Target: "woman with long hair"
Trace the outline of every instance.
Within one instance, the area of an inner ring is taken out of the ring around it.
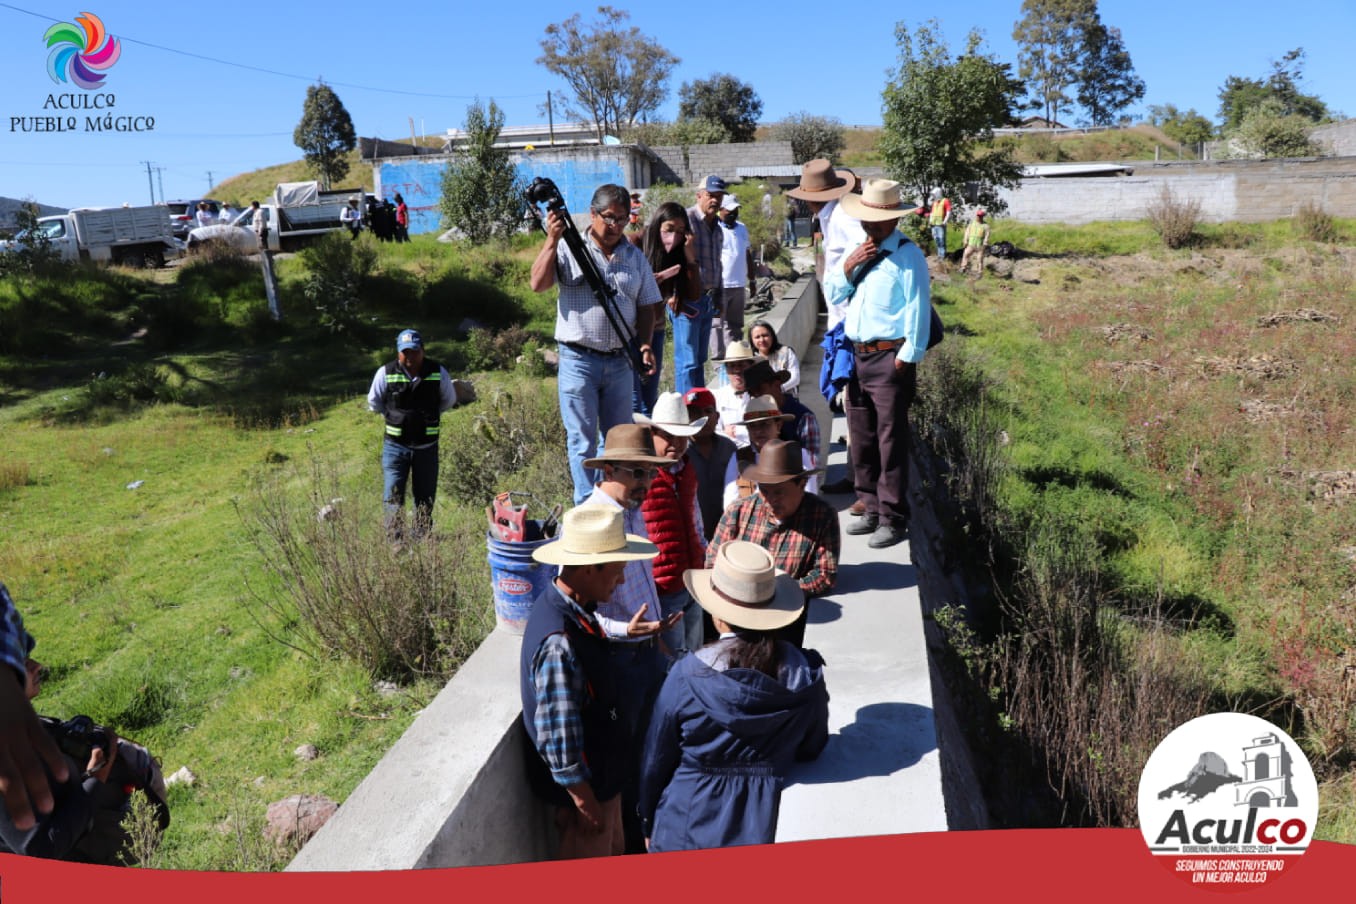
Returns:
[[[650,852],[774,842],[782,784],[793,761],[815,759],[828,740],[828,698],[821,657],[814,650],[801,650],[777,637],[777,630],[795,622],[805,607],[805,597],[796,580],[775,568],[770,552],[752,542],[733,540],[719,546],[712,569],[685,571],[685,583],[696,602],[711,615],[720,638],[673,664],[655,703],[642,758],[638,807]]]
[[[758,319],[749,328],[749,340],[755,351],[767,360],[774,371],[786,371],[789,378],[781,385],[784,393],[798,399],[798,389],[801,377],[799,360],[794,350],[780,342],[772,325],[766,319]]]
[[[641,248],[653,270],[666,306],[675,316],[683,312],[687,302],[700,298],[701,286],[695,246],[688,241],[688,222],[686,209],[674,202],[667,202],[659,206],[643,234],[638,234]],[[665,319],[656,316],[653,335],[650,339],[656,362],[655,372],[647,377],[636,375],[633,409],[649,417],[658,395],[666,326]]]

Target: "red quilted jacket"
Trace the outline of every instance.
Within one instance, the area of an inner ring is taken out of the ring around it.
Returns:
[[[660,554],[652,561],[657,589],[662,594],[674,593],[684,587],[683,574],[684,570],[704,568],[705,547],[696,530],[695,517],[697,478],[694,468],[685,459],[676,473],[661,467],[641,507],[650,540],[658,546]]]

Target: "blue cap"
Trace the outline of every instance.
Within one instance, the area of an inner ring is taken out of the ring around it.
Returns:
[[[408,329],[403,331],[398,335],[397,342],[397,350],[401,352],[413,349],[423,349],[423,344],[422,337],[418,331]]]
[[[724,179],[716,175],[709,175],[706,179],[703,185],[703,189],[709,193],[714,193],[718,192],[723,193],[727,192],[727,184]]]

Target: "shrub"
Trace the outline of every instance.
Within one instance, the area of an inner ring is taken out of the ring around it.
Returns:
[[[504,490],[529,490],[540,499],[547,501],[569,501],[572,491],[564,454],[566,439],[555,395],[549,392],[527,390],[516,394],[501,387],[488,392],[481,391],[481,400],[470,429],[461,431],[458,442],[448,445],[440,480],[443,488],[454,498],[477,507],[487,505],[497,492]]]
[[[377,253],[368,240],[355,241],[339,230],[325,235],[302,251],[300,257],[307,271],[302,283],[302,293],[317,311],[320,324],[335,332],[350,332],[358,326],[361,318],[361,290],[364,280],[373,272]]]
[[[1319,205],[1307,201],[1301,205],[1292,218],[1292,225],[1296,234],[1313,242],[1331,243],[1337,241],[1337,232],[1334,218]]]
[[[1146,215],[1152,227],[1169,249],[1185,248],[1196,239],[1196,229],[1200,222],[1201,202],[1196,199],[1179,199],[1169,186],[1165,185],[1160,190],[1158,197],[1146,206]]]
[[[88,408],[107,407],[128,408],[138,403],[149,403],[159,401],[172,401],[175,395],[154,363],[143,362],[131,365],[121,373],[110,375],[102,372],[94,376],[84,389]]]

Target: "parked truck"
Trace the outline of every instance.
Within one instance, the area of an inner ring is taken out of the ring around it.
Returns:
[[[62,260],[103,262],[133,266],[160,267],[179,254],[179,247],[174,240],[168,211],[163,205],[137,207],[87,208],[74,209],[65,214],[38,218],[35,228]],[[20,233],[7,247],[27,244],[25,233]]]
[[[280,183],[267,202],[261,203],[260,208],[268,224],[268,246],[271,251],[292,251],[331,231],[342,228],[340,213],[350,200],[356,201],[359,218],[364,217],[367,206],[367,196],[361,188],[322,190],[317,182]],[[238,227],[252,228],[253,214],[252,209],[247,209],[233,222]]]

